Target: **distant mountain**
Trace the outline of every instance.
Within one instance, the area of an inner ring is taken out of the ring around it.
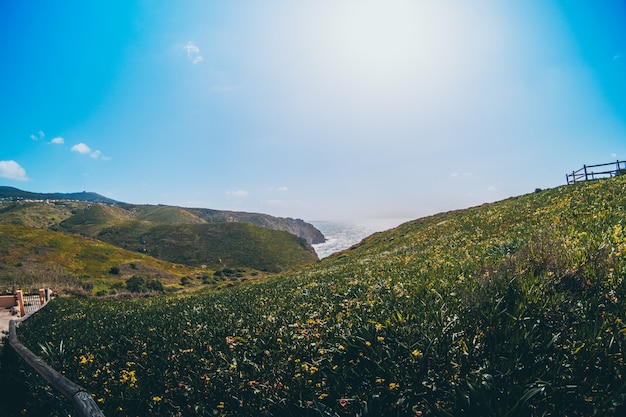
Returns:
[[[11,187],[0,187],[0,232],[5,226],[18,226],[23,228],[5,229],[14,231],[14,238],[28,242],[32,233],[40,233],[40,228],[66,236],[77,236],[108,244],[141,255],[190,267],[217,271],[227,268],[251,268],[258,271],[277,272],[294,268],[319,260],[310,243],[324,241],[324,236],[315,227],[299,219],[283,218],[262,214],[186,208],[161,205],[136,205],[117,202],[97,202],[103,197],[93,193],[54,194],[25,192]],[[67,245],[67,254],[60,249],[65,245],[59,244],[59,249],[54,256],[37,261],[58,269],[57,260],[70,259],[77,255],[76,244]],[[93,267],[86,275],[97,277],[115,266],[108,257],[93,253]],[[4,263],[10,270],[26,256],[25,252],[13,260],[10,256]],[[29,250],[34,253],[48,252],[47,245],[40,247],[36,245]],[[127,256],[127,260],[118,264],[129,264],[134,261]],[[0,275],[4,262],[0,258]],[[72,273],[84,274],[78,269]],[[19,243],[25,248],[31,245]],[[16,271],[25,271],[24,267]]]
[[[119,204],[119,202],[117,201],[92,192],[66,193],[38,193],[25,191],[12,187],[4,186],[0,186],[0,199],[12,199],[17,200],[21,199],[32,200],[67,200],[93,202],[111,204]]]
[[[0,217],[0,222],[26,225],[33,227],[50,227],[65,220],[63,230],[93,236],[95,231],[124,220],[138,220],[169,224],[239,222],[251,224],[274,230],[285,231],[304,239],[309,245],[326,242],[324,235],[312,225],[300,219],[277,217],[266,214],[228,211],[160,205],[139,205],[129,204],[110,199],[93,192],[71,193],[35,193],[0,185],[0,200],[7,200],[11,201],[28,200],[42,201],[46,200],[102,203],[109,206],[87,211],[80,207],[75,207],[70,211],[65,209],[65,214],[59,212],[63,208],[56,207],[38,208],[39,212],[44,211],[49,212],[56,210],[56,221],[45,215],[33,216],[33,208],[26,210],[24,206],[0,207],[0,213],[5,213],[4,219]],[[13,221],[5,220],[10,210]],[[15,210],[21,211],[18,215]],[[41,224],[37,225],[38,220]]]

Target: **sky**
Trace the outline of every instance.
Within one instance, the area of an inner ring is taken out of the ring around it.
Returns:
[[[413,218],[478,205],[565,184],[567,173],[586,165],[626,159],[626,2],[619,0],[518,0],[453,0],[178,0],[34,1],[1,0],[0,15],[0,184],[36,192],[95,192],[123,202],[259,212],[311,221],[366,218]]]

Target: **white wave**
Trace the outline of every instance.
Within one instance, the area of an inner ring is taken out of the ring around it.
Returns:
[[[393,219],[370,219],[352,222],[344,221],[311,221],[311,223],[322,232],[327,239],[325,243],[312,245],[320,259],[321,259],[339,251],[346,249],[358,243],[363,239],[377,232],[388,230],[409,220],[395,218]]]

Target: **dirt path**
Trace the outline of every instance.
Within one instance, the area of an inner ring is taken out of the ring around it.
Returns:
[[[0,331],[2,335],[8,335],[9,325],[10,320],[18,318],[18,316],[15,316],[11,314],[11,310],[9,309],[0,309]]]

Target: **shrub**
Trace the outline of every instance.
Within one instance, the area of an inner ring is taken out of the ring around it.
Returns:
[[[144,278],[140,276],[134,275],[126,281],[126,287],[128,291],[137,293],[146,292],[148,291],[148,287]]]
[[[150,280],[147,284],[147,288],[150,290],[158,292],[162,292],[164,291],[164,287],[162,282],[161,281],[157,279],[152,279],[154,280]]]

